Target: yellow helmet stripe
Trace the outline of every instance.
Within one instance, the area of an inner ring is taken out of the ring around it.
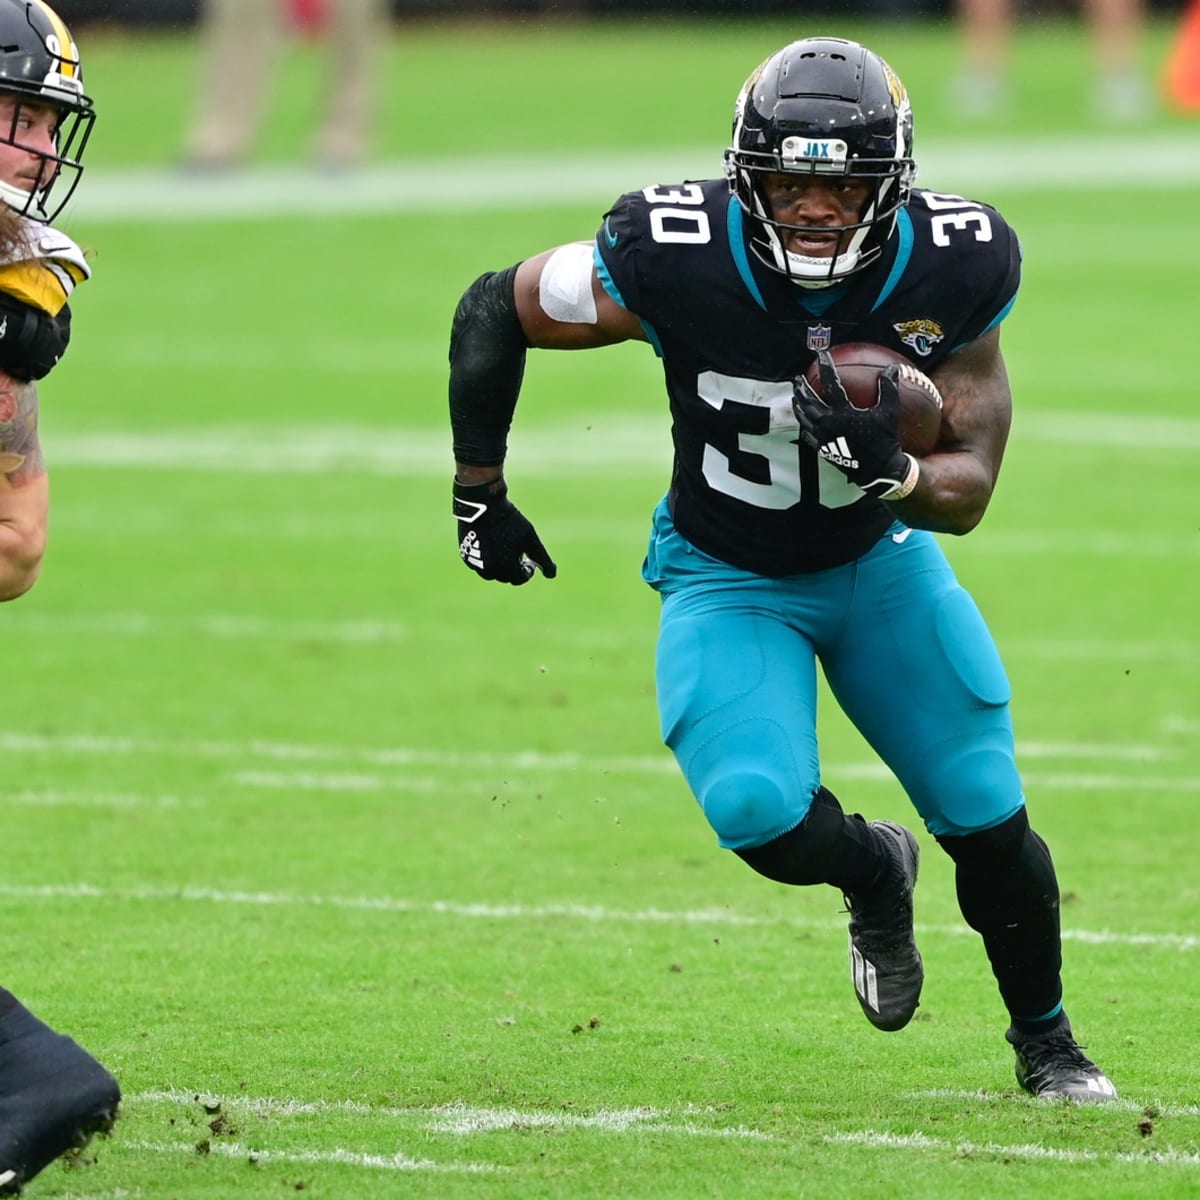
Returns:
[[[73,59],[65,56],[74,52],[74,42],[66,25],[54,10],[43,0],[30,0],[31,5],[41,11],[50,23],[57,37],[60,49],[60,71],[63,76],[75,79],[78,75],[78,63]]]

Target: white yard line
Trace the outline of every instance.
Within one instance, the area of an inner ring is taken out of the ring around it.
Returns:
[[[293,620],[258,615],[198,614],[175,618],[134,612],[99,614],[93,613],[53,614],[34,612],[12,613],[16,623],[6,623],[6,628],[56,636],[109,637],[189,637],[196,636],[267,641],[302,641],[370,645],[401,643],[410,639],[410,629],[405,623],[387,620],[361,619],[345,621]]]
[[[33,900],[106,901],[151,903],[188,903],[288,908],[294,907],[450,917],[471,920],[511,920],[525,922],[562,919],[595,923],[652,924],[762,928],[779,927],[830,930],[841,927],[841,915],[819,920],[790,917],[753,916],[721,908],[686,910],[643,909],[628,910],[576,903],[530,905],[438,900],[415,900],[391,896],[347,896],[292,893],[234,891],[200,885],[104,887],[84,883],[29,885],[0,882],[0,896]],[[1200,935],[1169,933],[1161,934],[1069,929],[1062,932],[1063,940],[1095,945],[1135,946],[1187,953],[1200,949]],[[977,936],[966,926],[916,923],[918,933],[954,937]]]
[[[439,1163],[432,1160],[413,1158],[402,1153],[372,1154],[348,1151],[340,1148],[329,1151],[307,1150],[274,1150],[249,1146],[236,1142],[213,1138],[207,1140],[204,1152],[252,1163],[280,1162],[305,1165],[322,1164],[344,1165],[379,1170],[483,1173],[496,1170],[495,1165],[484,1163]],[[125,1151],[164,1153],[181,1153],[196,1156],[198,1151],[196,1142],[167,1143],[119,1139],[114,1145]]]
[[[78,791],[22,789],[0,795],[0,805],[11,805],[36,808],[81,807],[120,809],[147,808],[176,809],[195,806],[200,802],[193,800],[185,800],[173,795],[153,795],[138,793],[109,793]]]
[[[1186,1105],[1164,1104],[1154,1101],[1135,1101],[1122,1098],[1104,1103],[1104,1112],[1119,1111],[1149,1116],[1176,1117],[1200,1117],[1200,1106],[1192,1104]],[[945,1099],[991,1105],[1010,1102],[1008,1096],[1001,1093],[981,1090],[939,1089],[911,1091],[908,1096],[914,1099]]]
[[[1200,1168],[1200,1152],[1178,1150],[1171,1148],[1149,1150],[1144,1153],[1108,1153],[1096,1151],[1062,1149],[1038,1144],[976,1143],[930,1137],[920,1132],[904,1135],[871,1130],[858,1132],[822,1135],[822,1141],[832,1145],[855,1145],[869,1148],[944,1153],[959,1155],[988,1155],[1006,1159],[1050,1160],[1071,1163],[1100,1163],[1160,1167],[1165,1166],[1189,1168]]]
[[[186,1105],[282,1117],[313,1114],[348,1115],[411,1123],[424,1139],[442,1134],[465,1138],[518,1129],[540,1128],[559,1132],[596,1130],[608,1134],[731,1138],[776,1143],[782,1139],[745,1126],[731,1128],[699,1124],[694,1117],[709,1114],[689,1107],[679,1113],[646,1106],[629,1109],[601,1109],[591,1114],[481,1107],[462,1103],[424,1108],[375,1107],[355,1102],[302,1101],[264,1097],[220,1097],[176,1088],[134,1094],[126,1098],[127,1105]],[[1015,1159],[1193,1169],[1200,1166],[1200,1153],[1167,1146],[1140,1153],[1074,1150],[1037,1143],[969,1142],[929,1136],[919,1131],[903,1134],[869,1129],[819,1135],[826,1145],[953,1155],[973,1154]],[[367,1169],[401,1171],[480,1172],[499,1169],[488,1163],[439,1162],[398,1153],[375,1154],[342,1150],[272,1150],[213,1137],[204,1143],[208,1152],[250,1161],[348,1165]],[[196,1142],[119,1141],[113,1144],[117,1151],[197,1154]],[[1121,1121],[1146,1108],[1128,1100],[1105,1106],[1103,1112],[1120,1114]],[[1195,1116],[1191,1107],[1154,1107],[1160,1115]],[[909,1094],[913,1099],[940,1098],[953,1093],[933,1091]],[[968,1099],[995,1100],[984,1093],[962,1093]],[[1021,1097],[1015,1103],[1026,1105],[1038,1104]]]
[[[47,441],[47,455],[55,466],[106,469],[192,470],[238,474],[301,475],[347,472],[386,476],[445,475],[449,435],[439,430],[398,426],[256,426],[220,425],[149,432],[133,430],[57,431]],[[525,475],[573,479],[582,468],[646,475],[647,467],[660,470],[665,484],[670,462],[669,434],[665,414],[640,412],[607,417],[584,428],[577,423],[522,428],[513,438],[510,460]],[[1118,445],[1125,455],[1145,454],[1152,464],[1161,461],[1162,446],[1171,445],[1173,455],[1190,458],[1200,452],[1200,418],[1144,415],[1134,427],[1102,415],[1040,412],[1027,414],[1016,438],[1031,446],[1070,446],[1076,458],[1091,452],[1107,454]],[[656,386],[647,394],[647,406],[658,404]],[[1092,537],[1110,536],[1103,529],[1087,531]]]
[[[354,762],[380,767],[431,766],[473,770],[484,769],[563,771],[594,770],[603,773],[618,771],[656,774],[676,771],[674,761],[665,749],[660,754],[640,756],[589,756],[572,752],[551,754],[530,750],[514,750],[504,753],[464,753],[412,747],[380,747],[283,742],[255,739],[237,741],[178,739],[74,733],[47,734],[9,729],[0,731],[0,750],[13,753],[99,755],[161,755],[197,758],[315,762]],[[1150,743],[1020,742],[1017,756],[1024,758],[1127,762],[1140,766],[1150,762],[1179,762],[1187,745],[1178,748]],[[827,769],[846,773],[887,771],[880,763],[843,764]]]
[[[371,791],[434,792],[450,786],[448,782],[400,775],[371,775],[364,773],[337,773],[240,771],[233,774],[232,782],[241,786],[265,789],[346,793]],[[1025,771],[1022,777],[1027,788],[1035,790],[1089,790],[1171,794],[1200,792],[1200,776],[1177,778],[1161,776]],[[835,764],[826,764],[824,775],[830,779],[888,782],[893,778],[890,771],[881,764]]]
[[[368,166],[330,180],[329,175],[304,166],[262,166],[225,174],[204,175],[158,168],[90,168],[70,208],[70,219],[91,222],[169,222],[345,213],[365,215],[542,209],[574,201],[602,212],[620,193],[656,183],[720,176],[721,144],[701,148],[517,156],[511,153],[439,160],[407,160]],[[1116,133],[1089,136],[921,140],[918,156],[920,185],[960,193],[1063,190],[1118,186],[1111,166],[1130,155],[1129,139]],[[1186,129],[1139,136],[1135,142],[1139,187],[1169,189],[1200,182],[1200,138]]]
[[[703,1126],[693,1118],[716,1113],[714,1109],[701,1109],[691,1106],[680,1112],[646,1106],[624,1109],[601,1108],[588,1114],[549,1110],[480,1107],[463,1102],[425,1107],[376,1106],[354,1101],[301,1101],[271,1097],[221,1096],[194,1090],[172,1088],[149,1090],[126,1098],[132,1103],[202,1105],[212,1109],[276,1117],[348,1114],[355,1117],[373,1117],[393,1121],[408,1121],[427,1133],[466,1136],[516,1129],[539,1128],[556,1130],[589,1129],[620,1133],[641,1129],[692,1136],[743,1138],[751,1140],[776,1140],[770,1136],[746,1127]]]
[[[60,637],[101,638],[185,638],[199,637],[270,642],[324,642],[368,648],[412,642],[411,625],[383,617],[362,617],[346,620],[299,620],[256,614],[195,613],[179,617],[143,612],[46,612],[27,605],[5,615],[5,630]],[[1005,656],[1049,661],[1189,664],[1200,660],[1200,647],[1189,641],[1116,641],[1101,639],[1005,639],[1000,647]],[[539,631],[547,644],[605,648],[632,644],[630,634],[610,628],[590,629],[571,625]],[[1114,757],[1101,747],[1087,747],[1083,754],[1090,759]],[[649,620],[640,632],[649,645],[654,631]],[[1177,560],[1184,555],[1182,542],[1175,553],[1161,555]],[[1063,551],[1046,549],[1045,553],[1060,557]],[[1043,553],[1034,543],[1028,553]],[[1022,753],[1029,757],[1031,751],[1023,746]],[[1133,537],[1129,547],[1136,553]]]

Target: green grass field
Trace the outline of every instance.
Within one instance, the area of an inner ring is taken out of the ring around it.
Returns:
[[[619,187],[561,201],[552,179],[541,194],[489,204],[489,165],[594,156],[619,174],[625,157],[724,146],[733,96],[750,66],[802,30],[776,21],[756,26],[411,26],[389,48],[379,162],[401,175],[440,158],[482,162],[461,204],[269,217],[148,218],[86,212],[86,192],[143,167],[183,206],[190,183],[169,176],[196,66],[186,42],[98,37],[87,68],[103,112],[73,234],[93,249],[97,278],[78,294],[72,354],[42,388],[43,432],[54,488],[51,552],[36,590],[0,611],[10,682],[5,722],[0,978],[44,1018],[88,1044],[123,1082],[124,1118],[74,1169],[49,1168],[28,1193],[63,1200],[246,1200],[302,1192],[315,1197],[544,1198],[1103,1198],[1200,1196],[1200,1070],[1197,1066],[1200,547],[1196,501],[1196,176],[1200,123],[1166,117],[1115,135],[1086,116],[1087,51],[1070,25],[1026,30],[1021,101],[1005,142],[1068,163],[1061,186],[1043,186],[1024,159],[987,194],[1022,232],[1027,282],[1004,337],[1018,408],[1003,480],[982,529],[946,547],[991,623],[1013,678],[1020,755],[1034,821],[1053,847],[1063,886],[1067,999],[1079,1036],[1122,1090],[1121,1103],[1096,1110],[1037,1103],[1016,1091],[1003,1014],[979,942],[961,925],[948,861],[927,835],[916,917],[929,977],[919,1018],[901,1035],[879,1035],[860,1016],[845,972],[845,916],[833,891],[776,887],[718,848],[658,738],[652,672],[657,600],[638,578],[650,511],[666,483],[668,429],[655,358],[645,347],[532,357],[511,448],[510,484],[560,564],[560,578],[518,590],[480,583],[459,564],[448,506],[445,342],[456,297],[477,273],[593,231]],[[952,34],[934,26],[854,26],[909,82],[920,130],[945,172],[982,142],[940,108]],[[830,702],[821,722],[826,780],[851,808],[906,821],[908,802]],[[261,159],[268,167],[299,159],[317,61],[307,50],[291,58]],[[1138,149],[1150,140],[1180,155],[1140,178]],[[308,178],[315,201],[354,180]],[[1170,32],[1154,26],[1145,53],[1152,67]]]

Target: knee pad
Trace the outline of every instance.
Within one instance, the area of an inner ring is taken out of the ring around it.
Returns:
[[[716,833],[722,846],[736,851],[769,841],[785,829],[803,818],[807,804],[797,804],[796,799],[785,795],[778,781],[771,776],[748,770],[726,773],[712,782],[701,799],[703,810],[709,823]]]

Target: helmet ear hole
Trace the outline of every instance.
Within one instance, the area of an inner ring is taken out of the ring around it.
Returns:
[[[735,102],[732,144],[723,159],[730,188],[750,223],[750,244],[764,264],[806,286],[827,286],[870,266],[881,257],[894,228],[899,209],[908,202],[913,176],[911,107],[901,81],[881,57],[857,43],[837,38],[811,38],[794,42],[769,57],[748,77]],[[872,180],[876,188],[855,222],[834,227],[841,236],[836,254],[821,257],[792,254],[785,249],[793,229],[774,220],[761,188],[761,179],[768,173]]]

